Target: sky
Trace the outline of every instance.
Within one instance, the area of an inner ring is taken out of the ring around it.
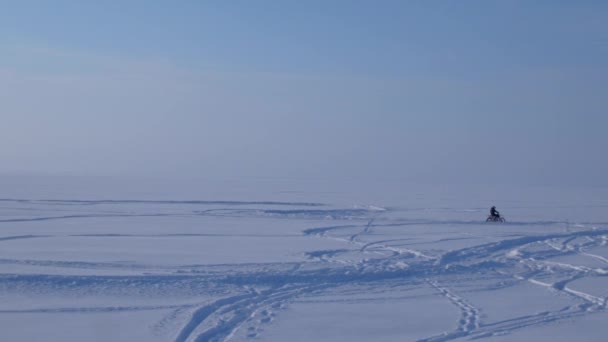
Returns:
[[[163,179],[217,178],[246,179],[398,180],[435,183],[563,184],[593,186],[607,186],[608,162],[605,150],[608,145],[608,4],[604,1],[516,1],[284,0],[178,1],[0,0],[0,174],[51,174],[84,176],[153,177]]]

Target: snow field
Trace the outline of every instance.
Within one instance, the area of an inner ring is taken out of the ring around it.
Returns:
[[[354,204],[329,204],[327,195],[300,202],[301,195],[288,200],[254,201],[31,199],[3,199],[0,203],[0,323],[3,339],[30,341],[45,339],[69,341],[409,341],[522,340],[545,341],[568,341],[582,334],[585,341],[603,341],[608,331],[604,323],[607,317],[608,227],[604,205],[595,201],[511,202],[499,207],[509,221],[503,224],[484,222],[486,209],[446,198],[433,206],[419,196],[408,203]]]

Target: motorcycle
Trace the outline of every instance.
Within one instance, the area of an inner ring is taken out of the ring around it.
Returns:
[[[505,218],[501,216],[494,216],[490,215],[486,220],[486,222],[506,222]]]

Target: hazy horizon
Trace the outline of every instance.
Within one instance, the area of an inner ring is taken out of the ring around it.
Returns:
[[[601,2],[454,2],[320,1],[144,2],[107,3],[67,1],[45,2],[7,1],[0,16],[0,117],[0,175],[38,174],[165,179],[244,179],[385,180],[455,184],[478,183],[605,186],[608,161],[605,157],[608,97],[605,85],[608,73],[608,4]]]

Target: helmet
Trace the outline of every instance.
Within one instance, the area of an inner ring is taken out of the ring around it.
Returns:
[[[497,207],[493,206],[492,205],[491,209],[495,209]]]

